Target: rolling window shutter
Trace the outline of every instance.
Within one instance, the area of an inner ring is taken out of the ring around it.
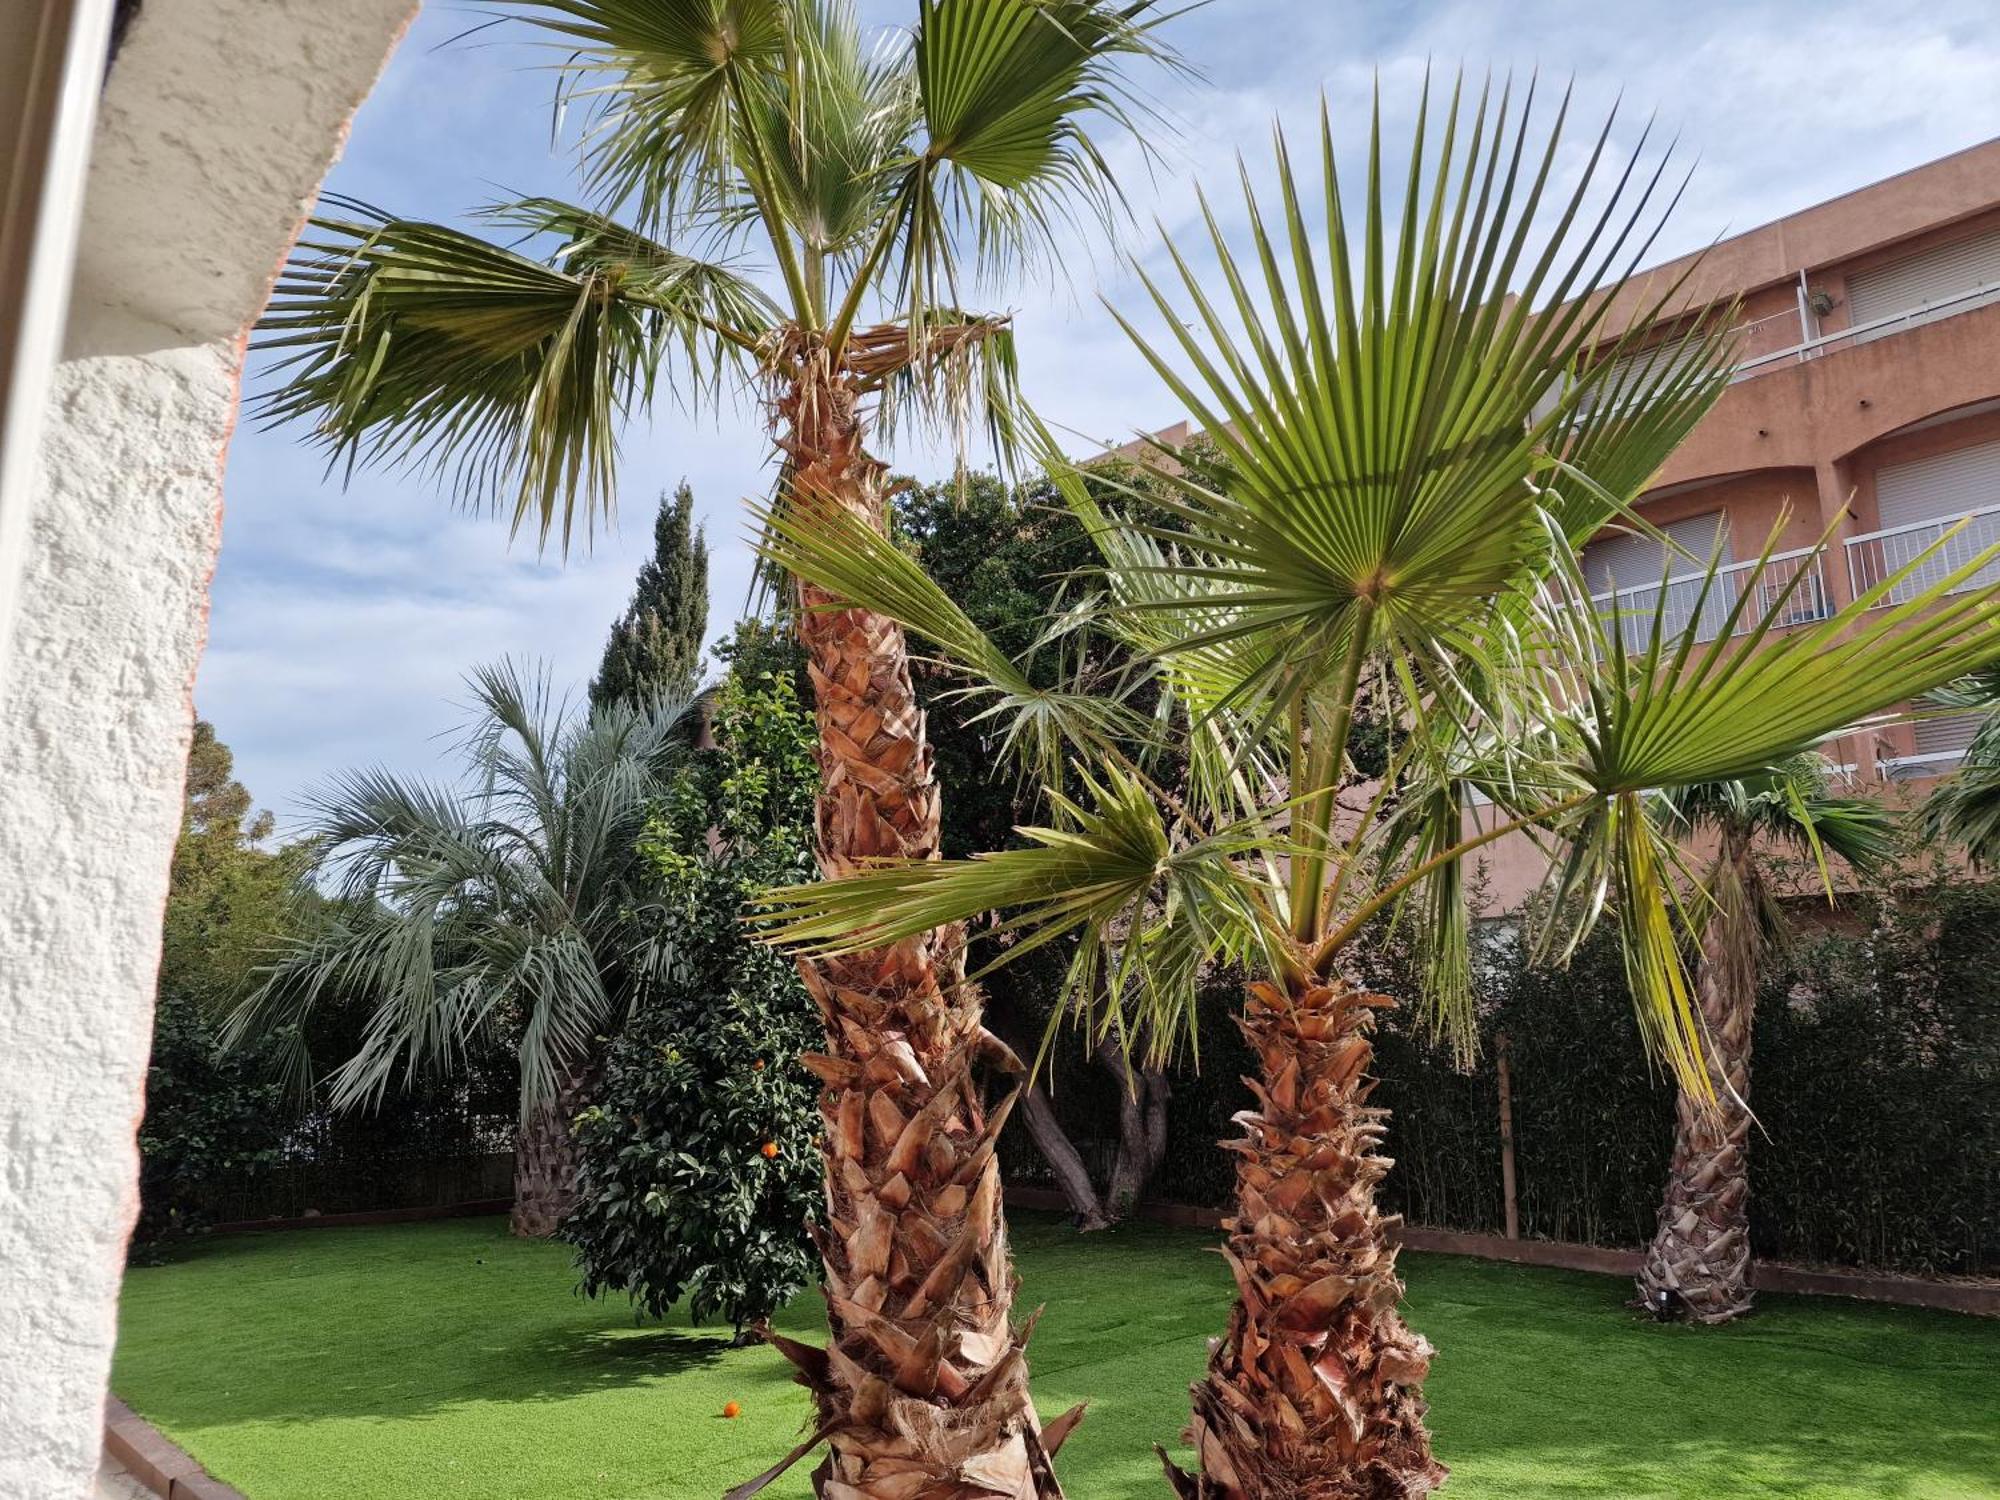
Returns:
[[[1856,326],[1955,299],[1986,288],[1993,298],[2000,301],[2000,230],[1992,230],[1969,238],[1933,248],[1848,278],[1848,298],[1851,323]],[[1944,317],[1980,304],[1982,299],[1960,302],[1939,310],[1935,317]],[[1905,323],[1856,335],[1857,343],[1898,331]],[[1933,319],[1919,318],[1910,321],[1921,322]]]
[[[1657,585],[1668,568],[1666,549],[1652,537],[1634,534],[1616,534],[1591,543],[1583,553],[1585,576],[1593,590],[1628,589]],[[1725,566],[1733,560],[1724,512],[1712,511],[1665,524],[1659,529],[1690,556],[1674,555],[1671,571],[1674,576],[1701,572],[1720,539]]]
[[[1884,467],[1877,473],[1878,529],[1886,531],[1947,517],[1954,518],[2000,504],[2000,440],[1904,464]]]

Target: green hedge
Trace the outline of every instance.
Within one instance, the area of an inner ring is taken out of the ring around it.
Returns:
[[[1753,1104],[1765,1130],[1752,1144],[1753,1244],[1762,1257],[1920,1273],[1994,1273],[2000,1261],[2000,885],[1950,883],[1904,892],[1871,914],[1846,913],[1844,928],[1809,930],[1768,963],[1756,1030]],[[1416,1031],[1406,1010],[1388,1013],[1378,1034],[1379,1101],[1394,1111],[1388,1146],[1397,1163],[1384,1188],[1391,1207],[1418,1225],[1492,1232],[1503,1227],[1495,1037],[1509,1037],[1521,1233],[1623,1248],[1650,1238],[1671,1143],[1673,1089],[1644,1056],[1613,938],[1600,933],[1559,973],[1524,966],[1506,929],[1493,927],[1484,942],[1479,1058],[1469,1071]],[[1236,1131],[1229,1116],[1249,1103],[1239,1079],[1249,1064],[1229,1018],[1234,986],[1217,983],[1205,1011],[1202,1070],[1175,1074],[1169,1161],[1149,1191],[1160,1200],[1222,1205],[1230,1193],[1231,1161],[1213,1142]],[[1115,1134],[1108,1088],[1061,1054],[1056,1058],[1057,1106],[1088,1160]],[[1406,956],[1392,948],[1374,952],[1363,978],[1388,994],[1413,994]],[[1049,1180],[1018,1128],[1006,1159],[1016,1180]]]

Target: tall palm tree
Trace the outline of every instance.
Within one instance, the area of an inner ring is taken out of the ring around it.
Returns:
[[[1718,846],[1700,883],[1696,922],[1700,932],[1695,984],[1709,1085],[1703,1094],[1682,1087],[1677,1096],[1675,1143],[1657,1228],[1637,1280],[1644,1304],[1662,1314],[1710,1324],[1732,1320],[1751,1308],[1748,1151],[1751,1131],[1751,1057],[1760,960],[1766,941],[1784,935],[1786,915],[1770,887],[1763,860],[1775,845],[1812,858],[1832,898],[1825,855],[1834,854],[1862,875],[1879,868],[1894,851],[1894,819],[1879,801],[1830,794],[1828,766],[1819,755],[1804,755],[1749,777],[1677,788],[1660,799],[1670,835],[1713,835]]]
[[[619,420],[665,393],[696,406],[741,377],[759,389],[781,466],[776,504],[803,522],[883,526],[883,469],[868,440],[912,416],[959,429],[978,414],[1003,439],[1011,428],[1016,356],[1007,317],[965,310],[965,299],[1051,254],[1064,223],[1110,220],[1120,198],[1098,131],[1133,132],[1147,112],[1120,77],[1132,59],[1164,59],[1155,0],[915,0],[913,25],[871,47],[847,0],[516,0],[563,48],[566,99],[582,108],[585,206],[537,198],[492,209],[496,223],[552,250],[545,260],[448,228],[361,209],[315,222],[266,317],[267,344],[290,353],[264,415],[309,420],[337,460],[412,462],[448,474],[464,494],[569,540],[611,495]],[[1011,1278],[992,1150],[1012,1094],[989,1107],[976,1067],[1014,1068],[1010,1053],[983,1032],[956,930],[808,963],[805,976],[826,1017],[828,1220],[821,1228],[833,1339],[826,1351],[777,1340],[816,1392],[831,1453],[819,1480],[828,1494],[910,1497],[1059,1492],[1046,1462],[1068,1425],[1039,1432],[1010,1320]],[[802,584],[796,614],[816,687],[823,789],[817,816],[818,857],[831,875],[884,855],[926,859],[938,849],[938,792],[899,624]]]
[[[1165,340],[1131,337],[1220,451],[1217,465],[1165,465],[1167,524],[1130,525],[1044,443],[1054,477],[1099,542],[1104,576],[1095,625],[1137,649],[1170,699],[1162,747],[1190,769],[1168,788],[1059,693],[1026,704],[1003,677],[995,716],[1067,734],[1089,778],[1022,847],[955,862],[897,862],[771,897],[775,927],[811,953],[847,953],[992,911],[1015,952],[1076,932],[1071,1004],[1100,1034],[1192,1043],[1195,975],[1219,958],[1251,971],[1240,1022],[1257,1060],[1225,1249],[1239,1296],[1192,1404],[1197,1474],[1168,1468],[1179,1494],[1247,1499],[1420,1496],[1444,1480],[1423,1422],[1422,1383],[1434,1351],[1400,1320],[1394,1223],[1378,1210],[1387,1112],[1372,1103],[1371,1027],[1388,1000],[1344,978],[1343,955],[1377,913],[1410,903],[1430,948],[1424,1004],[1435,1021],[1464,1035],[1470,1007],[1466,855],[1514,829],[1557,841],[1541,951],[1558,958],[1603,911],[1616,912],[1634,996],[1649,1036],[1692,1091],[1707,1094],[1699,1024],[1678,948],[1692,920],[1674,899],[1674,845],[1644,810],[1656,790],[1751,773],[1863,715],[2000,654],[2000,605],[1990,587],[1893,607],[1879,588],[1827,623],[1779,633],[1796,582],[1763,575],[1677,636],[1657,614],[1631,651],[1591,607],[1576,548],[1634,498],[1728,379],[1728,354],[1709,319],[1695,318],[1674,359],[1588,360],[1605,340],[1630,353],[1593,289],[1643,251],[1652,172],[1592,172],[1548,206],[1560,126],[1539,137],[1530,103],[1491,90],[1420,121],[1400,204],[1383,187],[1379,124],[1370,148],[1364,215],[1349,221],[1329,123],[1321,122],[1323,219],[1308,213],[1280,136],[1275,214],[1246,189],[1247,252],[1210,216],[1211,278],[1174,250],[1180,297],[1151,286]],[[978,677],[1003,672],[970,624],[879,536],[858,526],[807,528],[780,518],[770,550],[789,569],[906,622]],[[1357,784],[1345,762],[1357,702],[1406,730],[1377,785]],[[1726,590],[1712,564],[1702,604]]]
[[[313,1083],[313,1061],[304,1049],[305,1023],[322,995],[361,995],[373,1008],[358,1052],[331,1072],[330,1100],[335,1109],[364,1105],[421,1068],[451,1069],[479,1034],[513,1034],[520,1062],[521,1106],[513,1228],[518,1235],[548,1236],[568,1210],[574,1179],[570,1126],[598,1057],[600,1036],[616,1029],[654,959],[651,943],[622,917],[627,882],[648,807],[665,792],[700,720],[690,699],[607,705],[583,717],[550,696],[547,676],[502,663],[470,678],[477,711],[463,741],[468,782],[451,788],[374,769],[346,773],[312,796],[315,865],[337,896],[337,915],[323,930],[286,945],[230,1020],[227,1038],[274,1032],[287,1039],[287,1068],[300,1086]]]

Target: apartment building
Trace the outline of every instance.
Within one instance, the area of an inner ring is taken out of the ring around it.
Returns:
[[[1702,602],[1703,567],[1672,565],[1661,541],[1628,533],[1607,533],[1585,548],[1584,565],[1601,610],[1634,642],[1649,630],[1663,591],[1668,628],[1681,629],[1699,608],[1704,634],[1722,628],[1773,528],[1783,524],[1778,553],[1760,586],[1774,590],[1804,568],[1810,574],[1791,596],[1787,628],[1811,624],[1893,575],[1949,534],[1941,549],[1882,602],[1905,599],[2000,541],[2000,139],[1871,184],[1639,274],[1614,295],[1612,327],[1625,327],[1683,275],[1690,301],[1739,304],[1740,364],[1722,397],[1646,489],[1638,511],[1684,551],[1705,560],[1719,546],[1726,565],[1716,589]],[[1845,734],[1823,748],[1858,788],[1911,798],[1960,760],[1978,720],[1964,715]],[[1525,838],[1493,845],[1487,859],[1489,910],[1510,910],[1539,882],[1546,864]],[[1765,601],[1753,599],[1745,616],[1762,615]]]
[[[1646,491],[1639,511],[1683,547],[1704,558],[1719,542],[1732,565],[1724,595],[1702,607],[1718,624],[1780,515],[1787,562],[1813,574],[1794,596],[1794,624],[1810,623],[1896,572],[1963,520],[1968,522],[1892,599],[1950,571],[2000,539],[2000,139],[1845,194],[1636,277],[1615,299],[1636,311],[1653,289],[1689,272],[1692,297],[1740,302],[1741,360],[1729,389]],[[1602,538],[1585,551],[1586,570],[1631,631],[1650,619],[1664,587],[1668,621],[1679,626],[1696,606],[1700,569],[1668,577],[1665,549],[1655,540],[1625,535]],[[1829,749],[1861,779],[1932,777],[1954,765],[1972,731],[1969,721],[1944,719],[1848,738]],[[1834,545],[1817,561],[1798,552],[1831,530]]]

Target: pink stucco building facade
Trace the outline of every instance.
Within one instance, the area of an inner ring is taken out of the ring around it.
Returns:
[[[2000,140],[1994,140],[1800,211],[1639,275],[1613,295],[1616,309],[1637,316],[1683,275],[1690,302],[1737,302],[1742,359],[1731,386],[1646,490],[1639,512],[1698,556],[1719,544],[1739,568],[1723,579],[1730,600],[1775,527],[1781,552],[1800,551],[1829,536],[1822,557],[1800,556],[1785,566],[1812,570],[1790,608],[1796,626],[1810,623],[1884,579],[1964,522],[1910,587],[1972,558],[2000,539]],[[1905,799],[1957,764],[1974,725],[1970,718],[1938,718],[1844,735],[1823,747],[1857,788]],[[1670,564],[1666,548],[1653,539],[1607,535],[1585,550],[1585,565],[1603,606],[1643,631],[1664,587],[1670,625],[1694,608],[1700,568]],[[1489,899],[1499,911],[1514,907],[1542,876],[1543,859],[1528,842],[1508,840],[1488,850]],[[1711,600],[1703,612],[1719,620],[1727,606]]]

